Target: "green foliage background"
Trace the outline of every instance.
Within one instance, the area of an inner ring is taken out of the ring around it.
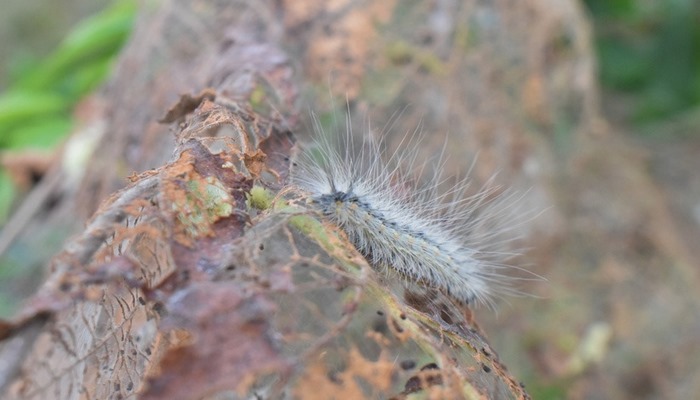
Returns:
[[[629,103],[628,121],[638,126],[669,118],[674,118],[677,114],[692,111],[700,105],[700,2],[693,0],[642,1],[636,0],[584,0],[593,19],[597,54],[599,60],[600,80],[605,89],[620,94],[627,95],[624,100]]]
[[[5,59],[7,75],[3,80],[11,83],[0,95],[0,152],[9,152],[31,148],[48,149],[55,147],[72,129],[72,111],[77,102],[96,88],[107,77],[114,60],[130,33],[136,12],[135,0],[116,1],[103,11],[85,19],[75,26],[54,51],[43,60],[31,61],[21,61],[21,49]],[[0,171],[0,223],[5,220],[14,201],[15,191],[9,177],[4,171]]]

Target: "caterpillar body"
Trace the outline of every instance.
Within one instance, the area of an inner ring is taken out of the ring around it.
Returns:
[[[493,296],[505,292],[518,292],[510,285],[513,279],[502,271],[508,267],[502,262],[508,257],[501,249],[503,242],[499,237],[503,230],[504,209],[508,209],[513,201],[506,196],[494,199],[495,188],[485,188],[474,194],[468,194],[469,182],[468,178],[456,179],[453,188],[441,192],[439,187],[447,181],[439,170],[445,164],[442,159],[433,165],[437,171],[430,184],[420,185],[402,171],[402,167],[414,169],[421,140],[416,134],[406,136],[403,141],[412,143],[386,157],[382,142],[365,136],[359,148],[353,145],[350,131],[342,142],[319,136],[311,151],[303,152],[297,161],[297,169],[293,176],[293,182],[308,194],[310,204],[328,220],[344,231],[350,241],[374,268],[386,272],[394,271],[411,280],[423,285],[441,290],[463,304],[484,303],[493,306]],[[423,170],[426,164],[417,165]]]

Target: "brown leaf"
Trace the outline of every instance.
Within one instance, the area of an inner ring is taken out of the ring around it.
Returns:
[[[169,123],[177,121],[193,111],[205,100],[213,101],[216,97],[216,91],[212,88],[206,88],[196,95],[186,94],[181,95],[179,101],[169,109],[165,115],[157,122],[164,123]]]

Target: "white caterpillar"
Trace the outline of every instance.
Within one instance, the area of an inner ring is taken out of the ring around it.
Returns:
[[[453,188],[440,194],[438,187],[447,180],[441,178],[439,170],[445,160],[439,161],[435,166],[438,171],[428,185],[420,187],[399,170],[402,163],[412,169],[418,154],[418,142],[415,134],[405,137],[403,141],[414,142],[403,151],[399,150],[386,160],[382,143],[365,138],[359,150],[353,145],[348,132],[343,143],[336,143],[320,135],[311,151],[303,152],[298,162],[292,181],[308,193],[311,203],[329,220],[341,228],[355,247],[375,269],[392,268],[404,276],[421,284],[442,290],[462,303],[485,303],[492,305],[494,295],[504,292],[516,292],[509,283],[515,278],[503,274],[505,253],[497,250],[504,241],[497,238],[502,232],[503,212],[512,200],[504,197],[494,200],[494,189],[486,189],[475,195],[467,195],[468,181],[464,179],[458,180]]]

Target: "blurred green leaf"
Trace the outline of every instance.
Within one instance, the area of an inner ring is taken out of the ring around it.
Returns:
[[[0,283],[3,283],[10,279],[14,278],[21,275],[22,271],[21,267],[20,267],[15,263],[8,259],[8,257],[4,257],[4,258],[0,260]],[[0,293],[4,292],[0,289]]]
[[[19,307],[17,299],[10,295],[6,294],[2,291],[0,291],[0,318],[4,319],[8,319],[12,317],[18,308]]]
[[[15,190],[12,182],[10,178],[6,172],[0,170],[0,222],[5,221],[7,217],[15,195]]]
[[[70,101],[63,96],[48,92],[34,92],[15,91],[6,93],[0,96],[0,145],[4,146],[13,140],[11,136],[12,130],[23,124],[28,123],[37,118],[48,115],[56,115],[60,113],[65,113],[71,106]]]
[[[558,385],[551,384],[553,385],[529,385],[528,388],[533,399],[550,400],[563,400],[567,398],[567,391],[565,387]]]
[[[73,98],[80,98],[96,89],[108,76],[111,70],[114,60],[113,58],[104,58],[83,66],[75,71],[64,83],[64,87],[62,91]]]
[[[596,30],[596,45],[599,61],[601,83],[609,90],[630,95],[630,114],[634,121],[645,124],[673,117],[700,105],[700,23],[700,2],[691,0],[670,0],[666,2],[641,2],[630,0],[585,0],[593,17]]]
[[[597,50],[599,58],[602,62],[600,73],[601,82],[606,86],[616,89],[629,91],[643,88],[652,77],[652,68],[650,56],[651,49],[633,45],[614,39],[603,39],[598,42]]]
[[[25,89],[37,90],[55,87],[65,76],[70,74],[78,65],[92,62],[96,59],[111,58],[121,47],[131,31],[136,10],[135,1],[121,1],[103,12],[85,20],[70,33],[55,52],[38,68],[31,71],[20,79],[18,86]]]
[[[591,13],[597,16],[622,17],[628,17],[635,12],[635,0],[587,0],[586,3]]]
[[[117,0],[109,8],[80,22],[46,60],[40,61],[29,58],[17,59],[11,71],[16,83],[0,96],[0,149],[50,148],[58,144],[71,129],[71,110],[80,99],[99,85],[107,76],[119,50],[130,34],[137,8],[135,0]],[[4,172],[0,171],[0,222],[4,221],[15,193],[12,183]]]
[[[33,54],[23,49],[17,49],[10,58],[5,60],[8,76],[8,80],[11,82],[17,82],[34,70],[37,69],[41,61]]]
[[[108,75],[115,56],[130,33],[136,10],[136,2],[132,0],[116,1],[113,6],[81,22],[63,41],[57,50],[44,62],[31,65],[27,62],[23,64],[25,70],[16,84],[0,96],[0,147],[20,148],[29,146],[40,147],[58,143],[67,132],[70,126],[68,121],[71,108],[83,96],[96,88]]]
[[[70,130],[72,126],[72,121],[70,117],[65,115],[58,115],[54,116],[45,116],[39,119],[33,120],[14,129],[8,136],[8,142],[6,146],[9,149],[17,149],[34,148],[49,149],[58,145]]]

